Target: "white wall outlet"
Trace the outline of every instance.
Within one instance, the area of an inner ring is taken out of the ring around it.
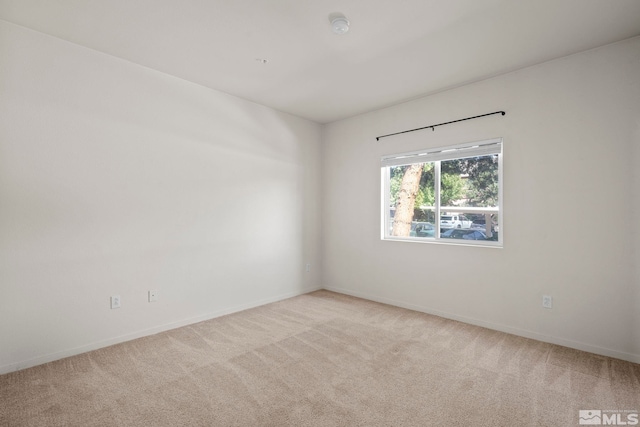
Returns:
[[[553,301],[552,296],[548,295],[543,295],[542,298],[542,305],[544,308],[551,309],[553,305]]]
[[[158,290],[149,290],[148,293],[148,301],[151,302],[156,302],[158,299]]]
[[[311,264],[309,263],[307,263],[305,267],[305,270],[307,273],[310,272],[311,268]]]
[[[110,297],[110,303],[111,309],[121,308],[121,299],[119,295],[115,295]]]

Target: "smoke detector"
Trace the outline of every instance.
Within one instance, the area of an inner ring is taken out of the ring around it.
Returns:
[[[348,19],[342,15],[338,15],[331,18],[331,28],[334,33],[339,35],[344,34],[349,31],[349,27],[350,23]]]

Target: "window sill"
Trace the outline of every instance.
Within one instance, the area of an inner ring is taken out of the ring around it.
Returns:
[[[413,238],[408,238],[387,236],[380,239],[383,241],[398,242],[412,243],[425,244],[446,245],[476,247],[492,248],[503,249],[503,243],[498,241],[479,241],[459,239],[451,239],[419,238],[421,239]]]

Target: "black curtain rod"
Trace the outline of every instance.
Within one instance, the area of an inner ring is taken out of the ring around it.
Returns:
[[[458,122],[474,119],[497,114],[506,115],[505,111],[497,111],[495,112],[489,113],[481,115],[455,120],[443,123],[436,124],[414,129],[398,132],[376,137],[377,142],[382,138],[415,131],[422,130],[430,128],[435,132],[435,127],[440,126],[446,125]]]

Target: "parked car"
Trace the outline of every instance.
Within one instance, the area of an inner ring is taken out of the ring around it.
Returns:
[[[413,222],[410,234],[410,236],[419,237],[435,237],[435,226],[428,222]]]
[[[482,231],[475,229],[450,229],[440,234],[440,237],[443,238],[462,239],[467,240],[488,240],[486,235]]]
[[[440,223],[440,229],[450,229],[455,228],[464,229],[468,229],[471,227],[472,221],[468,219],[465,215],[459,214],[447,214],[441,216]]]
[[[435,226],[431,223],[428,222],[412,221],[409,237],[435,237]],[[389,223],[389,235],[392,235],[393,227],[393,219]]]
[[[478,229],[486,231],[486,221],[483,217],[483,219],[475,219],[471,225],[471,228],[476,229]],[[494,220],[491,223],[491,232],[496,232],[497,230],[497,224]]]

